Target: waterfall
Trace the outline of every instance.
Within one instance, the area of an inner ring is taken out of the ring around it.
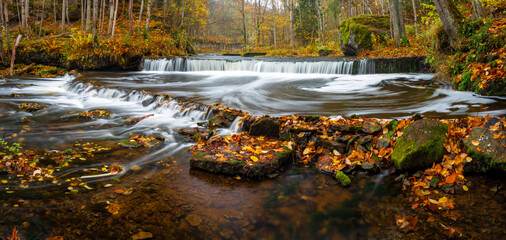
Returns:
[[[208,59],[177,58],[173,59],[145,59],[143,65],[143,71],[238,71],[261,72],[291,73],[310,74],[353,74],[354,66],[354,61],[294,61],[268,61],[247,59],[235,61],[229,61],[225,59]],[[374,61],[360,60],[366,62],[363,70],[359,71],[359,74],[365,74],[374,73]]]
[[[375,74],[375,61],[371,60],[363,59],[359,61],[358,74]]]
[[[118,101],[133,102],[137,103],[157,113],[162,113],[175,118],[188,117],[197,121],[205,121],[211,116],[210,112],[212,112],[208,106],[194,103],[181,102],[167,96],[152,94],[136,90],[128,90],[108,88],[99,88],[92,85],[74,81],[69,81],[63,87],[69,92],[78,94],[84,98],[89,97],[96,97],[110,99],[114,99]]]

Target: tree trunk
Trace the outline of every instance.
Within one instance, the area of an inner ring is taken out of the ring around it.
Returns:
[[[119,0],[116,0],[115,5],[114,17],[113,22],[112,31],[111,35],[113,39],[114,38],[115,30],[116,22],[117,18],[118,6]]]
[[[418,32],[417,19],[417,12],[416,7],[415,0],[412,0],[412,4],[414,17],[415,33],[417,37],[418,36]]]
[[[185,10],[185,0],[182,0],[182,6],[181,21],[180,26],[182,30],[184,24]],[[148,0],[150,1],[152,0]]]
[[[24,7],[25,11],[25,28],[27,32],[27,36],[30,31],[29,22],[28,24],[29,20],[29,0],[25,0],[25,9]]]
[[[129,34],[132,35],[133,35],[133,0],[129,0],[128,14],[129,18]]]
[[[109,21],[108,34],[111,34],[113,26],[114,10],[115,9],[114,4],[114,0],[110,0],[110,8]]]
[[[93,0],[86,0],[87,4],[86,2],[86,30],[87,32],[91,31],[91,1]]]
[[[454,0],[434,0],[435,6],[442,23],[443,27],[449,38],[451,48],[456,49],[459,41],[459,34],[461,27],[463,17],[457,9],[453,1]]]
[[[93,41],[94,45],[98,45],[97,33],[98,17],[98,1],[100,0],[93,0],[93,23],[92,27]]]
[[[71,35],[72,33],[72,28],[70,24],[69,15],[68,17],[69,12],[68,8],[69,0],[65,0],[66,2],[66,8],[67,8],[65,12],[66,18],[67,23],[69,23],[69,31]]]
[[[62,3],[61,20],[61,32],[64,33],[65,31],[65,12],[67,8],[66,7],[66,0],[63,0]]]
[[[99,25],[99,30],[98,30],[101,34],[103,31],[103,27],[105,15],[106,3],[106,2],[107,1],[103,0],[101,2],[100,10]]]
[[[0,14],[4,14],[4,22],[3,22],[6,34],[6,36],[7,50],[10,51],[11,49],[10,37],[9,24],[8,4],[8,1],[6,0],[4,3],[3,11],[5,12],[1,13]]]
[[[57,3],[56,1],[58,0],[53,0],[53,14],[54,18],[53,16],[54,22],[54,29],[57,29],[58,25],[57,27],[57,11],[56,9]]]
[[[24,1],[26,0],[19,0],[19,4],[21,7],[21,12],[20,10],[21,18],[21,29],[26,30],[25,25],[26,27],[25,9],[24,11],[25,6]]]
[[[168,2],[167,0],[163,0],[163,27],[165,28],[166,23],[167,9]]]
[[[289,21],[290,21],[289,25],[290,37],[290,45],[293,49],[295,43],[294,38],[294,28],[293,30],[294,22],[294,6],[294,0],[290,0],[289,17]]]
[[[146,33],[149,29],[149,25],[150,21],[151,10],[152,0],[148,0],[147,9],[147,15],[145,27],[145,31]]]
[[[43,0],[42,7],[41,17],[39,29],[39,38],[41,37],[42,33],[42,28],[44,24],[45,14],[45,0]]]
[[[141,0],[141,6],[139,16],[138,27],[138,31],[140,31],[142,18],[143,8],[144,4],[144,0]]]
[[[272,0],[273,17],[273,41],[275,50],[277,48],[276,29],[276,16],[277,14],[276,1]]]
[[[390,0],[389,3],[390,15],[390,19],[392,30],[393,37],[395,44],[396,48],[401,46],[401,40],[406,39],[406,33],[405,28],[402,11],[402,7],[401,0]]]
[[[483,17],[484,15],[484,9],[482,3],[478,0],[471,0],[472,6],[473,6],[472,17],[473,20],[477,20]]]
[[[84,31],[85,15],[85,0],[81,0],[81,31]]]
[[[22,35],[18,35],[17,39],[12,51],[11,61],[9,74],[12,76],[14,75],[14,65],[16,56],[16,50],[20,41],[21,41]]]
[[[4,45],[3,35],[3,31],[0,31],[0,52],[1,64],[3,65],[5,62],[4,50],[3,43]],[[4,24],[3,7],[3,0],[0,0],[0,20],[3,27]]]

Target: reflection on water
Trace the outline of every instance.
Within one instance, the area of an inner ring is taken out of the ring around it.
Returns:
[[[61,178],[59,184],[41,183],[37,187],[23,191],[18,185],[8,185],[15,193],[8,195],[5,186],[1,187],[0,236],[7,236],[14,226],[21,226],[21,231],[30,239],[39,239],[50,234],[63,235],[68,239],[127,239],[142,230],[153,233],[156,239],[214,238],[219,239],[340,239],[377,237],[390,238],[394,233],[377,230],[378,221],[389,226],[402,200],[399,187],[383,174],[372,178],[355,178],[352,188],[344,189],[332,177],[319,174],[312,170],[295,166],[275,179],[260,181],[239,180],[231,176],[221,176],[189,169],[187,148],[192,145],[177,133],[179,128],[193,128],[210,117],[205,107],[183,108],[176,100],[166,101],[150,93],[167,93],[173,96],[206,103],[222,102],[226,105],[259,115],[265,114],[280,115],[299,113],[308,114],[345,115],[356,114],[382,118],[405,117],[419,112],[434,117],[456,117],[479,114],[506,115],[504,98],[479,97],[467,92],[460,92],[411,84],[433,79],[432,74],[398,74],[352,75],[228,72],[136,72],[124,73],[90,72],[77,81],[70,77],[50,79],[19,78],[0,81],[0,137],[20,142],[27,148],[49,151],[69,148],[75,143],[94,142],[112,150],[73,164],[58,174]],[[79,178],[87,169],[100,167],[111,163],[121,164],[127,171],[119,181],[108,178],[82,179],[91,189],[80,188],[79,194],[71,194],[64,178]],[[165,140],[161,145],[147,149],[124,149],[117,147],[117,142],[138,133],[162,136]],[[78,119],[78,112],[102,109],[110,111],[111,117],[95,119]],[[18,111],[18,106],[25,102],[37,102],[45,108],[31,113]],[[134,125],[126,125],[125,121],[149,115],[154,114]],[[106,208],[111,203],[118,204],[119,210],[114,215]],[[131,195],[119,194],[115,189],[131,189]],[[221,133],[233,132],[237,129],[227,129]],[[131,170],[134,166],[141,166],[140,170]],[[376,214],[376,209],[384,209],[381,213]],[[397,204],[388,201],[396,198]],[[94,83],[96,87],[82,83]]]

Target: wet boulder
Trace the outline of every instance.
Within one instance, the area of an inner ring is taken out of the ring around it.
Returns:
[[[279,130],[281,123],[277,120],[273,118],[267,117],[263,118],[261,118],[256,120],[251,126],[249,132],[250,135],[255,136],[264,136],[276,138],[279,138],[280,130]]]
[[[494,131],[484,128],[480,127],[472,128],[469,138],[462,140],[468,153],[473,159],[483,163],[479,165],[484,166],[484,170],[497,170],[506,171],[506,147],[505,149],[506,143],[505,132],[501,129]]]
[[[441,161],[444,154],[444,144],[447,138],[448,126],[439,122],[431,120],[419,120],[412,123],[405,128],[402,136],[398,139],[391,156],[391,159],[398,170],[420,170],[432,166],[433,163]]]

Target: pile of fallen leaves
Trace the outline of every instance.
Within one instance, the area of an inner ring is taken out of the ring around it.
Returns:
[[[464,64],[466,65],[461,71],[456,73],[454,80],[454,87],[460,90],[470,90],[485,95],[498,95],[502,96],[506,95],[506,50],[504,46],[506,39],[506,18],[501,18],[497,19],[493,19],[491,24],[482,35],[486,42],[483,43],[479,42],[481,49],[477,49],[473,46],[470,51],[454,58],[454,65],[458,66]],[[496,47],[492,49],[487,48],[489,45]],[[477,37],[473,37],[474,41],[479,41]],[[478,36],[480,30],[477,30],[475,34]],[[481,25],[486,26],[486,23]]]
[[[292,142],[280,141],[276,139],[267,138],[263,136],[251,136],[246,133],[237,134],[224,136],[217,136],[207,141],[200,139],[196,146],[191,147],[193,151],[200,151],[205,153],[204,158],[220,162],[226,162],[232,160],[245,162],[245,164],[252,165],[256,163],[264,163],[276,158],[276,154],[289,150],[291,150]]]

